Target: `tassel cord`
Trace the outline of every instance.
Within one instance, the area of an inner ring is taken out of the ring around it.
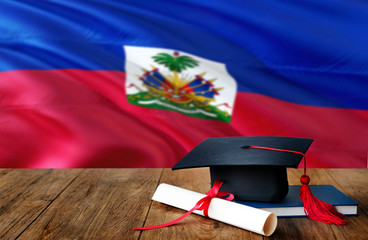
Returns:
[[[303,156],[304,164],[304,173],[301,177],[300,180],[302,184],[300,188],[299,196],[304,206],[304,211],[307,217],[314,220],[330,224],[345,225],[349,222],[342,219],[346,216],[338,212],[334,206],[328,203],[319,200],[313,195],[309,186],[310,179],[308,175],[306,175],[306,168],[307,170],[306,162],[306,158],[304,153],[296,151],[290,150],[281,149],[265,147],[255,146],[247,146],[246,148],[252,148],[268,150],[286,152],[292,153],[299,154]]]

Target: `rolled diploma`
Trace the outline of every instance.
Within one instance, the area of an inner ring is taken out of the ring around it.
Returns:
[[[218,198],[213,198],[209,207],[208,214],[210,218],[219,221],[244,229],[266,236],[270,236],[275,231],[277,224],[277,216],[273,213],[244,205]],[[153,200],[175,207],[188,211],[194,207],[199,200],[206,196],[206,195],[178,187],[163,183],[158,186],[158,187],[151,200]],[[204,216],[202,211],[195,210],[194,213]]]

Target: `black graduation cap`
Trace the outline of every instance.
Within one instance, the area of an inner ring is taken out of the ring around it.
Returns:
[[[210,138],[202,142],[191,151],[171,169],[172,170],[201,167],[210,167],[211,185],[217,179],[223,182],[221,189],[223,191],[228,191],[235,195],[235,200],[242,201],[253,201],[276,202],[280,201],[285,197],[288,192],[288,184],[286,167],[292,167],[297,168],[304,155],[291,152],[275,151],[264,149],[250,148],[250,146],[256,146],[305,153],[311,144],[313,140],[304,138],[280,137],[223,137],[221,138]]]

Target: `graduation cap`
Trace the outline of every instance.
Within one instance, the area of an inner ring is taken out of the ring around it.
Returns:
[[[299,195],[303,203],[305,213],[309,218],[326,223],[330,223],[338,225],[344,225],[349,222],[343,220],[344,215],[338,212],[331,204],[318,200],[312,193],[308,185],[310,180],[309,176],[306,173],[306,161],[305,154],[313,140],[305,138],[279,137],[224,137],[222,138],[210,138],[202,142],[191,151],[171,169],[181,169],[203,167],[210,167],[211,183],[212,187],[216,180],[220,180],[223,184],[220,190],[230,192],[235,196],[235,200],[242,201],[253,201],[276,202],[280,201],[288,194],[288,184],[286,167],[292,167],[297,168],[301,160],[304,158],[304,173],[300,179],[302,184]]]
[[[225,137],[221,138],[210,138],[202,142],[191,151],[171,169],[175,170],[179,169],[203,167],[210,167],[211,185],[217,179],[223,182],[221,190],[230,192],[234,194],[235,200],[242,201],[252,201],[275,202],[281,201],[288,194],[288,184],[286,167],[292,167],[297,168],[303,156],[302,154],[296,154],[295,152],[305,153],[311,144],[313,140],[305,138],[279,137]],[[292,152],[272,151],[265,149],[254,148],[254,146],[284,150]]]

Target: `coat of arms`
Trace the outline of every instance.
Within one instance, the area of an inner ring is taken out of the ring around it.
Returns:
[[[151,48],[125,46],[126,58],[126,70],[127,76],[126,85],[128,101],[133,104],[141,106],[175,111],[195,117],[225,121],[230,122],[236,89],[236,83],[226,71],[224,64],[211,61],[186,53],[181,53],[174,50]]]

